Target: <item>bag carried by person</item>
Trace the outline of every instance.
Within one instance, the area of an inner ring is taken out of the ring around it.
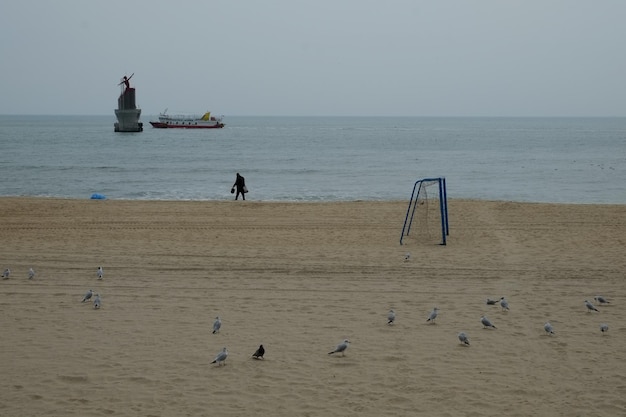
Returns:
[[[231,192],[232,195],[235,191],[235,188],[233,188],[235,187],[231,188],[230,192]]]

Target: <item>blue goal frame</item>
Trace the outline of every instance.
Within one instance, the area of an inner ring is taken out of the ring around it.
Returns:
[[[446,238],[449,234],[448,221],[447,193],[446,186],[446,181],[445,177],[439,177],[437,178],[425,178],[415,182],[409,203],[404,223],[400,240],[400,244],[402,245],[404,236],[408,236],[410,231],[418,200],[420,191],[422,190],[422,184],[428,182],[437,182],[439,189],[439,206],[441,218],[441,226],[442,238],[441,245],[446,245]]]

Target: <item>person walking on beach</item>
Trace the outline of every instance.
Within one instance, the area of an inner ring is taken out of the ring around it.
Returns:
[[[235,201],[236,200],[237,200],[240,194],[241,194],[243,200],[245,200],[245,193],[247,193],[247,189],[245,183],[245,178],[238,173],[237,172],[235,182],[232,187],[231,192],[231,193],[236,189]]]

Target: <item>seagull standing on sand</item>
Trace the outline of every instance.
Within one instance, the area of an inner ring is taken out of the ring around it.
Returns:
[[[215,357],[214,361],[211,362],[212,364],[216,362],[219,367],[222,363],[226,366],[225,361],[226,360],[228,356],[228,352],[226,347],[224,347],[222,351]]]
[[[481,317],[481,322],[485,329],[486,328],[491,328],[496,329],[496,326],[492,324],[490,320],[486,317],[484,315],[482,316]]]
[[[104,274],[103,269],[100,265],[97,270],[97,276],[98,280],[102,280]]]
[[[261,344],[257,350],[256,350],[252,356],[255,359],[264,359],[264,356],[265,350],[262,344]]]
[[[410,252],[407,252],[405,255],[404,260],[405,262],[410,260],[411,255]]]
[[[608,304],[610,303],[605,297],[601,296],[597,296],[593,298],[595,299],[593,300],[597,301],[600,305]]]
[[[387,317],[388,321],[387,324],[390,325],[394,324],[394,323],[396,316],[395,312],[392,308],[391,310],[389,310]]]
[[[93,292],[90,288],[85,294],[83,299],[82,301],[83,303],[92,298]]]
[[[9,268],[6,268],[3,273],[2,276],[3,279],[9,279],[10,273],[11,272]]]
[[[465,332],[462,332],[458,333],[458,338],[461,343],[469,346],[470,344],[468,337]]]
[[[503,297],[502,297],[500,301],[500,306],[501,304],[502,311],[508,311],[509,309],[509,305],[507,300]]]
[[[436,307],[434,307],[432,311],[431,311],[427,320],[427,322],[435,323],[435,319],[437,318],[439,309]]]
[[[347,338],[340,343],[338,344],[334,350],[328,353],[328,354],[341,353],[343,357],[345,354],[346,349],[349,347],[350,342]]]
[[[99,294],[97,293],[96,292],[93,302],[94,309],[99,309],[101,306],[101,299]]]
[[[221,320],[219,316],[217,316],[216,319],[213,324],[213,330],[212,332],[213,334],[218,333],[221,327]]]
[[[587,300],[585,300],[585,304],[588,312],[595,311],[599,311],[592,303]]]
[[[489,298],[487,298],[486,303],[488,305],[493,305],[497,304],[499,300],[493,300]]]
[[[555,333],[552,326],[550,322],[546,322],[544,325],[544,330],[545,330],[547,334],[552,335],[556,334]]]
[[[609,329],[608,324],[604,324],[604,323],[600,325],[600,329],[602,333],[606,333],[608,330]]]
[[[31,267],[28,272],[28,279],[30,280],[34,278],[35,274],[35,272],[33,268]]]

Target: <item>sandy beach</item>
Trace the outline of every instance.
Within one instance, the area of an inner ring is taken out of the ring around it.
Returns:
[[[243,201],[179,202],[0,198],[1,270],[11,268],[10,278],[0,281],[0,416],[8,416],[408,416],[614,416],[626,414],[626,205],[572,205],[450,200],[450,234],[445,247],[412,235],[399,244],[407,202],[288,203]],[[81,300],[88,288],[101,295],[101,309]],[[507,298],[510,310],[485,304],[487,298]],[[225,346],[230,353],[223,367],[210,363]],[[345,338],[352,342],[344,355],[328,353]],[[250,358],[260,343],[267,349],[263,361]],[[479,320],[484,313],[498,329],[485,329]],[[434,325],[426,320],[435,305],[440,311]],[[386,325],[389,308],[397,313],[395,325]],[[223,321],[219,333],[211,333],[216,315]],[[464,330],[471,345],[462,345],[456,336]],[[593,298],[603,295],[612,303],[600,306]],[[592,301],[599,311],[587,311],[584,300]],[[543,327],[549,320],[556,334],[548,335]],[[97,280],[96,267],[103,266],[104,279]],[[609,324],[609,332],[600,332],[601,323]],[[27,279],[31,267],[37,272],[33,279]]]

